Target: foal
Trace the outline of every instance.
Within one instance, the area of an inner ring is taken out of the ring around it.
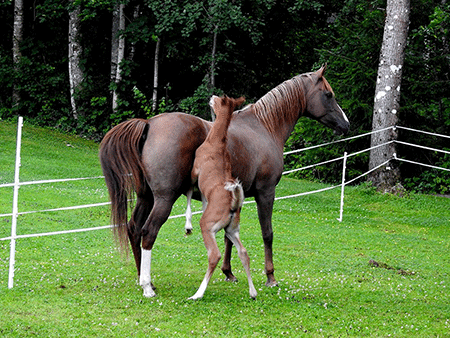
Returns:
[[[255,298],[257,293],[250,276],[249,257],[239,238],[239,226],[240,212],[244,199],[244,195],[242,187],[238,180],[232,178],[230,155],[226,147],[227,139],[227,132],[234,108],[244,102],[245,98],[233,99],[226,96],[222,97],[213,96],[210,101],[210,105],[213,109],[217,117],[203,144],[196,150],[194,163],[191,175],[193,184],[197,181],[202,195],[204,210],[200,223],[203,239],[208,252],[208,268],[205,276],[198,290],[190,299],[197,299],[202,298],[211,277],[221,257],[216,241],[215,236],[219,230],[224,229],[227,236],[236,247],[248,278],[250,297]]]

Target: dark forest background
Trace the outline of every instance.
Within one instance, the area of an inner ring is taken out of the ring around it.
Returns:
[[[23,39],[20,45],[22,57],[18,68],[13,67],[13,52],[14,1],[2,0],[0,7],[0,119],[11,119],[21,114],[28,122],[99,140],[113,126],[132,117],[148,118],[155,114],[173,111],[181,111],[210,119],[208,98],[212,93],[246,97],[248,103],[254,102],[275,86],[297,74],[316,70],[326,62],[328,66],[326,76],[333,88],[339,103],[351,121],[351,136],[371,131],[376,78],[385,18],[386,1],[358,0],[336,1],[271,0],[149,1],[121,1],[125,6],[125,29],[118,32],[125,40],[125,54],[121,66],[121,82],[111,81],[112,14],[118,3],[114,0],[24,0],[24,20]],[[408,41],[403,72],[401,108],[399,112],[400,125],[450,136],[450,4],[445,0],[412,0]],[[68,43],[69,13],[75,6],[80,8],[79,42],[82,47],[80,65],[83,72],[82,82],[75,95],[79,113],[75,119],[71,109],[68,64]],[[402,183],[407,188],[424,192],[448,193],[450,189],[450,176],[448,172],[431,170],[426,167],[401,163]],[[369,137],[286,158],[287,167],[310,164],[331,156],[341,156],[344,151],[351,152],[369,147]],[[334,134],[315,122],[301,118],[286,147],[292,149],[333,140]],[[450,155],[399,145],[399,156],[420,162],[450,168]],[[401,130],[399,140],[450,151],[450,140]],[[339,180],[340,163],[296,174],[300,176],[328,182]],[[368,153],[348,159],[349,179],[367,170]],[[156,110],[152,108],[155,50],[158,39],[160,44]],[[112,109],[112,93],[115,89],[119,95],[118,108]],[[20,102],[13,102],[13,84],[20,90]]]

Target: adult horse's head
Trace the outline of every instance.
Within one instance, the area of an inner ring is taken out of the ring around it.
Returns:
[[[307,89],[306,98],[307,96],[307,106],[304,115],[320,122],[326,126],[333,129],[337,134],[346,134],[349,129],[349,121],[345,114],[339,105],[337,104],[333,90],[323,75],[327,66],[322,66],[318,71],[307,74],[310,81],[310,85]]]

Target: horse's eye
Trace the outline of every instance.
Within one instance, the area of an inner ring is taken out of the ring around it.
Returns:
[[[325,95],[327,98],[332,98],[333,95],[331,91],[327,91],[326,90]]]

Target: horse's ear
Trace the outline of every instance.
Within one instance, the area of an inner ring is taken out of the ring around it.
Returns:
[[[323,77],[327,67],[327,66],[326,62],[325,64],[323,64],[321,68],[317,71],[317,73],[320,79],[321,76],[322,77]]]

